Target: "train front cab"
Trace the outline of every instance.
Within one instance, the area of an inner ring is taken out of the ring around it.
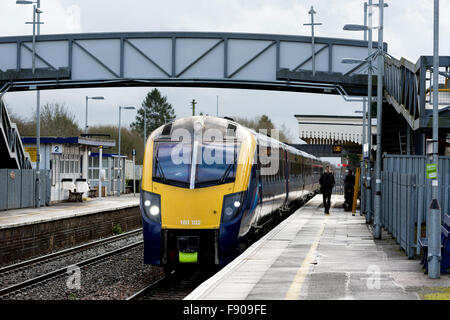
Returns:
[[[178,165],[172,168],[168,159],[166,149],[171,147],[171,141],[158,141],[153,134],[148,140],[144,157],[143,178],[141,197],[141,211],[143,223],[144,243],[144,260],[146,264],[170,266],[186,263],[225,265],[236,256],[237,241],[240,228],[240,221],[247,206],[251,205],[247,198],[248,188],[255,146],[255,140],[252,135],[243,133],[239,143],[235,145],[233,149],[236,154],[237,163],[235,167],[222,182],[203,183],[202,177],[206,179],[208,175],[208,166],[203,163],[196,166],[196,175],[195,187],[191,189],[188,184],[191,171],[190,164],[183,168]],[[229,166],[224,163],[222,174],[219,179],[223,178],[223,174]],[[208,148],[208,143],[204,142],[199,148]],[[187,150],[191,147],[186,146]]]

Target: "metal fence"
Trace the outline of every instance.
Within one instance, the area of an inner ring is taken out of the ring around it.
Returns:
[[[36,193],[36,171],[31,169],[0,169],[0,210],[14,209],[21,208],[32,207],[35,205]],[[41,189],[40,190],[41,205],[50,205],[50,190],[51,186],[50,175],[50,170],[40,170],[41,177],[40,182]]]
[[[427,218],[428,208],[431,201],[431,180],[426,179],[426,167],[427,161],[426,156],[414,155],[393,155],[383,154],[381,221],[382,226],[391,233],[410,258],[414,258],[414,248],[416,248],[416,254],[420,254],[420,249],[418,245],[418,240],[421,235],[422,229],[422,224],[426,224]],[[439,185],[438,200],[440,204],[442,213],[450,213],[450,157],[446,156],[441,156],[438,163]],[[373,217],[373,213],[375,194],[375,178],[372,171],[372,208],[371,212]]]
[[[389,231],[396,240],[405,251],[409,258],[414,258],[414,250],[417,246],[415,237],[416,225],[420,226],[420,223],[417,224],[418,216],[417,206],[418,200],[418,194],[415,174],[404,174],[396,172],[382,171],[382,199],[381,222],[385,230]]]
[[[415,174],[417,178],[416,188],[417,186],[418,198],[417,209],[420,214],[419,220],[425,223],[432,194],[431,180],[426,179],[426,167],[427,161],[426,156],[414,155],[393,155],[385,154],[383,157],[383,171],[413,174]],[[438,176],[439,185],[438,200],[441,207],[441,212],[449,214],[450,212],[450,156],[439,156],[438,168],[439,178]]]

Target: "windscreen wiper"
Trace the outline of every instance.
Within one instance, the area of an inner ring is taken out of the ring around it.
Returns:
[[[156,168],[159,172],[161,176],[161,179],[164,181],[162,182],[167,182],[167,180],[165,176],[164,172],[160,164],[158,159],[159,151],[159,146],[158,149],[155,159],[155,162]]]
[[[235,165],[235,163],[231,164],[230,163],[226,170],[224,174],[219,181],[218,184],[222,184],[226,179],[231,171],[231,169],[233,169]]]
[[[219,184],[221,184],[225,181],[232,169],[234,169],[235,166],[237,161],[236,156],[236,146],[234,146],[233,150],[234,156],[233,163],[228,165],[227,169],[226,170],[221,178],[218,183]]]

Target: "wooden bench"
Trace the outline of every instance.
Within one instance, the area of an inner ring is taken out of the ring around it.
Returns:
[[[77,192],[75,188],[74,191],[69,190],[69,195],[68,202],[82,202],[82,198],[83,192]]]

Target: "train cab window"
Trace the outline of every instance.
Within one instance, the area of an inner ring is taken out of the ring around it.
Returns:
[[[153,177],[155,181],[163,182],[164,183],[184,186],[189,185],[190,177],[191,148],[191,144],[186,144],[175,142],[157,142],[155,145],[153,165]]]
[[[234,142],[203,142],[200,147],[201,157],[197,161],[195,185],[200,186],[212,185],[232,182],[235,180],[237,165],[239,144]]]

